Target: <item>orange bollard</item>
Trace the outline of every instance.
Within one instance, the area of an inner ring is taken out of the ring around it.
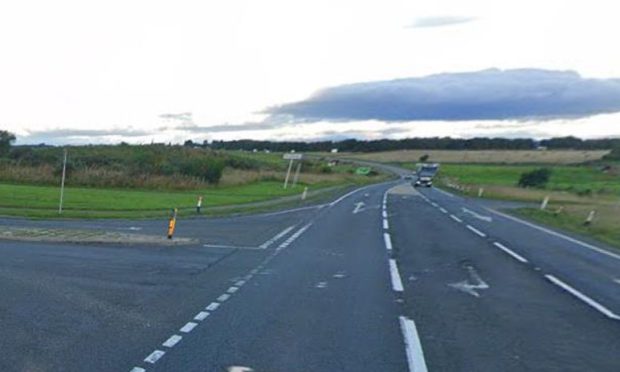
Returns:
[[[175,230],[176,224],[176,220],[177,210],[176,208],[172,210],[172,214],[170,219],[169,222],[167,235],[168,239],[172,239]]]

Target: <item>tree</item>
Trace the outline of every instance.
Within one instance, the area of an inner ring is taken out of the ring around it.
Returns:
[[[522,173],[518,182],[518,186],[526,188],[527,187],[534,187],[541,188],[545,186],[548,182],[551,174],[551,169],[547,168],[540,168],[531,171]]]
[[[16,139],[15,135],[7,131],[1,130],[0,131],[0,157],[3,157],[8,155],[12,144],[15,140]]]

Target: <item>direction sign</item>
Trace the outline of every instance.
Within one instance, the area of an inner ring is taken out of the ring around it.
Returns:
[[[303,158],[303,154],[295,153],[286,153],[283,155],[283,159],[288,160],[300,160]]]

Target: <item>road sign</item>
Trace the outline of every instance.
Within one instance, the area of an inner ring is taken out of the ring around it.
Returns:
[[[303,158],[303,154],[293,153],[286,153],[283,155],[283,159],[286,160],[300,160]]]
[[[367,175],[370,173],[371,169],[370,167],[358,167],[355,172],[358,175]]]

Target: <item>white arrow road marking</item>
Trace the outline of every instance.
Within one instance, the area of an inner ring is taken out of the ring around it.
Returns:
[[[479,214],[467,208],[463,207],[462,208],[463,213],[469,214],[478,219],[481,220],[488,222],[492,222],[493,220],[494,219],[490,216],[487,216]]]
[[[228,368],[228,372],[250,372],[255,371],[251,368],[242,366],[232,366]]]
[[[353,209],[353,214],[356,214],[364,210],[365,203],[363,202],[359,202],[355,204],[356,206],[354,210]]]
[[[469,279],[463,281],[456,283],[452,283],[448,285],[451,287],[469,294],[475,297],[480,297],[480,294],[475,290],[482,290],[490,288],[490,287],[487,283],[483,281],[479,275],[472,266],[466,266],[469,276]],[[470,283],[470,279],[474,284]]]

